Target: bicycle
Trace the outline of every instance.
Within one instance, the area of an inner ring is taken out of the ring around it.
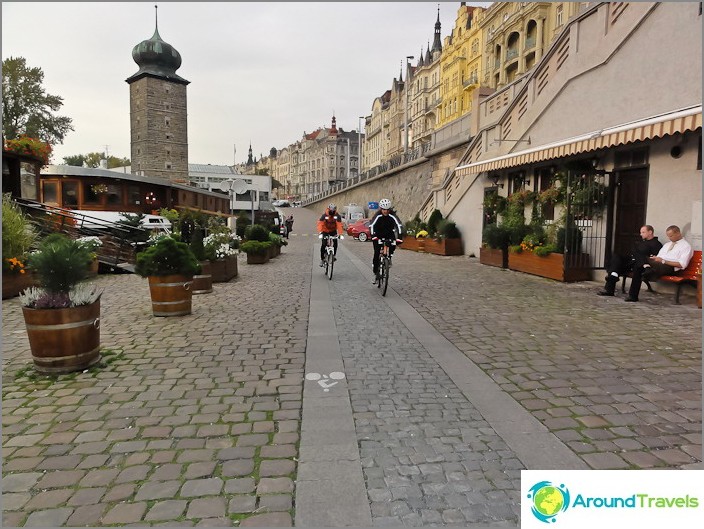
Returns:
[[[332,281],[335,258],[335,254],[334,241],[338,239],[342,240],[344,236],[340,235],[325,235],[321,234],[319,237],[327,239],[326,249],[326,253],[324,261],[324,272],[327,277]]]
[[[378,243],[381,244],[379,268],[376,278],[377,289],[378,288],[382,289],[382,296],[385,296],[388,288],[389,274],[389,270],[392,264],[390,248],[396,245],[397,241],[396,239],[378,239]]]

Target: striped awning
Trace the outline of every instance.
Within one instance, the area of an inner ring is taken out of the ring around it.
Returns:
[[[640,141],[663,137],[669,135],[700,129],[702,125],[702,104],[673,112],[605,129],[594,131],[575,137],[497,157],[457,167],[454,172],[460,176],[513,167],[554,159]]]

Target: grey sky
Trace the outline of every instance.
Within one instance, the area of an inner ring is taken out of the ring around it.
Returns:
[[[246,160],[250,139],[255,156],[268,155],[271,147],[282,148],[321,126],[329,126],[334,109],[338,126],[346,130],[357,130],[359,116],[369,115],[373,99],[389,89],[407,55],[415,55],[415,65],[421,48],[432,42],[438,2],[310,2],[288,3],[260,2],[158,2],[159,32],[162,39],[177,48],[183,60],[178,74],[187,79],[189,158],[190,163],[232,164],[235,144],[237,164]],[[64,156],[104,150],[106,144],[111,155],[130,158],[129,88],[125,80],[139,69],[130,56],[133,47],[154,34],[154,2],[107,3],[97,2],[48,3],[2,2],[2,58],[24,56],[29,66],[42,68],[45,74],[44,85],[47,92],[64,97],[64,105],[58,114],[72,117],[74,129],[54,151],[53,163],[60,163]],[[443,40],[452,30],[460,2],[439,2]],[[468,5],[491,5],[487,1]]]

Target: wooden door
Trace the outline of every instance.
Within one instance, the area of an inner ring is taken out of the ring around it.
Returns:
[[[634,243],[640,240],[639,233],[640,227],[646,224],[646,213],[648,182],[648,169],[639,169],[620,171],[618,178],[615,218],[614,241],[613,249],[614,253],[628,254],[632,251]]]

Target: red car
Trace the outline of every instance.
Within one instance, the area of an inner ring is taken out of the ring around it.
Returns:
[[[371,222],[371,219],[361,219],[349,225],[346,230],[348,235],[359,240],[363,242],[367,240],[371,237],[370,230],[369,226]]]

